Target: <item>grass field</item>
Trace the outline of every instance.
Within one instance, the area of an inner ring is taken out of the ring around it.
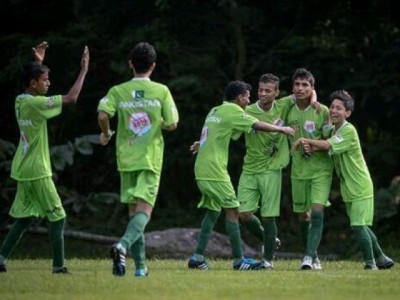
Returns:
[[[8,261],[7,273],[0,273],[0,300],[37,299],[114,299],[118,300],[127,299],[186,299],[192,300],[199,299],[205,300],[218,299],[344,299],[381,299],[400,299],[400,269],[397,264],[392,270],[365,271],[361,261],[322,261],[324,269],[320,271],[299,271],[300,260],[276,260],[274,271],[233,271],[230,260],[209,260],[210,270],[206,271],[187,269],[187,260],[148,260],[149,277],[139,278],[133,276],[133,262],[128,260],[127,273],[125,277],[114,277],[111,273],[111,260],[69,259],[68,264],[71,275],[51,274],[51,260],[43,259],[17,259]]]

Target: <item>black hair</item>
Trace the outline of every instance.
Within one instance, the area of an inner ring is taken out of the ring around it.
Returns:
[[[251,92],[251,85],[245,82],[238,80],[236,81],[232,81],[229,83],[228,84],[225,91],[225,97],[227,101],[232,101],[236,99],[237,97],[238,96],[243,94],[247,91]]]
[[[157,56],[156,52],[153,46],[150,44],[146,42],[142,42],[138,44],[131,50],[130,55],[130,59],[132,63],[136,73],[144,73],[148,71],[152,64],[156,62]]]
[[[338,90],[331,93],[331,95],[329,97],[329,102],[331,102],[336,99],[337,99],[343,102],[343,106],[345,107],[347,111],[351,111],[351,113],[354,109],[354,100],[348,92],[344,90]]]
[[[32,80],[36,80],[43,74],[47,72],[50,72],[50,70],[47,66],[42,64],[38,62],[32,62],[29,62],[24,65],[21,77],[21,79],[25,87],[29,87],[31,79]]]
[[[314,87],[315,85],[315,79],[312,73],[308,70],[304,68],[298,68],[294,73],[292,77],[292,79],[293,83],[296,79],[301,78],[299,79],[304,79],[310,82],[311,86]]]
[[[270,73],[266,73],[261,76],[259,80],[259,83],[270,83],[275,85],[277,90],[279,87],[280,79],[275,75]]]

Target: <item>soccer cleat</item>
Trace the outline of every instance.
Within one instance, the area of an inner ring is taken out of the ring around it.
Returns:
[[[364,269],[367,270],[378,270],[377,266],[374,264],[365,264]]]
[[[137,277],[143,277],[148,276],[149,272],[146,266],[145,268],[141,269],[136,269],[135,273],[133,274]]]
[[[209,269],[209,267],[205,260],[203,261],[197,261],[194,254],[193,254],[189,260],[188,264],[188,268],[194,269],[198,269],[207,270]]]
[[[316,257],[312,259],[312,268],[315,270],[320,270],[322,269],[322,265],[318,257]]]
[[[120,243],[116,243],[111,247],[110,252],[110,256],[113,260],[113,265],[112,274],[116,276],[124,276],[125,274],[125,260],[126,252],[125,250]]]
[[[5,264],[0,264],[0,273],[4,272],[8,272],[7,271]]]
[[[384,256],[382,260],[378,262],[378,259],[376,265],[378,269],[389,269],[393,267],[394,265],[394,261],[390,258],[386,256]]]
[[[304,258],[302,260],[301,266],[301,270],[309,270],[313,269],[313,262],[312,257],[308,256],[304,256]]]
[[[56,269],[51,272],[54,274],[67,274],[71,275],[71,274],[66,267],[61,267],[63,268]]]
[[[237,262],[234,262],[233,265],[233,269],[236,270],[252,270],[252,269],[256,263],[255,263],[254,259],[250,258],[244,258]]]
[[[253,264],[252,269],[253,270],[260,270],[264,269],[269,270],[274,270],[273,263],[274,262],[270,261],[263,260],[257,263]]]

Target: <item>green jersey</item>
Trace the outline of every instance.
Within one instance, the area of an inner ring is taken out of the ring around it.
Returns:
[[[229,152],[229,144],[231,139],[238,139],[243,132],[251,132],[253,124],[258,120],[247,114],[241,107],[234,103],[224,101],[220,106],[212,108],[207,116],[201,133],[200,142],[195,164],[195,172],[196,180],[206,180],[230,182],[230,177],[227,168]]]
[[[62,110],[62,99],[61,95],[48,97],[44,96],[35,96],[28,94],[22,94],[17,96],[15,104],[15,112],[20,132],[20,138],[17,150],[13,159],[11,171],[11,177],[19,181],[34,180],[52,176],[52,172],[49,149],[47,125],[47,120],[60,114]]]
[[[336,172],[340,180],[341,193],[344,202],[352,202],[367,199],[373,197],[373,185],[367,165],[363,156],[357,131],[351,123],[346,122],[335,132],[334,132],[332,137],[327,140],[330,143],[331,147],[329,151],[333,158]]]
[[[321,105],[321,110],[319,113],[310,106],[309,106],[304,110],[300,110],[296,103],[290,110],[287,117],[286,124],[296,130],[295,131],[295,136],[289,139],[290,143],[302,137],[312,139],[324,139],[329,117],[329,110],[325,105]],[[314,152],[309,156],[305,155],[303,149],[301,148],[292,154],[292,158],[291,177],[294,179],[311,179],[326,175],[331,175],[333,171],[333,162],[327,151],[318,151]]]
[[[116,144],[117,166],[119,171],[151,170],[157,174],[161,173],[163,158],[164,146],[164,142],[162,134],[162,126],[167,126],[178,122],[179,116],[174,100],[167,86],[150,80],[149,78],[133,78],[132,80],[115,86],[110,89],[105,97],[100,100],[97,110],[106,112],[111,117],[118,113],[118,126],[116,138]]]
[[[280,170],[286,167],[289,162],[289,151],[287,138],[285,135],[275,132],[266,133],[253,130],[249,133],[245,134],[246,148],[246,154],[244,158],[243,173],[248,174],[253,174],[264,173],[268,171]],[[275,100],[272,105],[271,109],[269,111],[265,111],[259,107],[258,102],[251,105],[247,106],[245,111],[250,115],[256,117],[258,120],[280,126],[284,125],[284,120],[291,106],[294,105],[294,101],[292,97],[286,97],[279,100]]]

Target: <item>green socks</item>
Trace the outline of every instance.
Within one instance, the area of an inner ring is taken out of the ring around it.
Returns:
[[[300,220],[299,223],[300,230],[300,234],[304,247],[308,247],[307,246],[308,231],[310,226],[310,221],[306,221]]]
[[[264,242],[264,229],[259,219],[254,215],[252,215],[252,216],[249,220],[241,222],[242,225],[251,233],[258,239],[262,242]]]
[[[204,259],[204,253],[210,238],[215,225],[221,213],[217,211],[207,210],[206,209],[206,213],[203,219],[201,226],[200,234],[199,235],[195,252],[196,253],[194,254],[199,256],[195,258],[202,262]]]
[[[271,217],[263,219],[264,231],[265,235],[264,244],[264,259],[270,262],[273,260],[276,246],[277,228],[277,227],[275,219],[276,218]]]
[[[373,252],[372,243],[370,235],[367,229],[369,227],[365,226],[352,226],[353,231],[355,236],[355,238],[362,253],[363,257],[364,260],[367,265],[375,265],[375,262]]]
[[[145,260],[145,241],[144,234],[142,234],[133,244],[131,247],[131,253],[134,260],[136,269],[143,269],[146,267]]]
[[[15,221],[5,239],[1,247],[0,251],[0,255],[4,258],[3,260],[7,259],[12,252],[15,247],[18,243],[25,232],[28,228],[36,219],[35,217],[28,217],[26,218],[19,218]]]
[[[241,241],[242,243],[241,239],[239,223],[232,222],[228,221],[225,222],[225,227],[226,231],[228,234],[230,241],[232,249],[232,255],[235,261],[242,259],[243,255]]]
[[[49,222],[49,235],[53,256],[53,270],[58,269],[62,267],[64,267],[64,230],[65,218],[62,219],[54,222]]]
[[[367,226],[366,225],[366,229],[369,234],[372,243],[373,253],[374,257],[377,258],[382,257],[384,254],[381,248],[375,235],[371,229]]]
[[[323,228],[324,213],[321,211],[312,211],[311,214],[311,221],[308,233],[306,252],[306,256],[314,257],[320,242],[322,236]]]
[[[130,220],[123,236],[120,241],[120,242],[124,249],[130,249],[133,244],[143,235],[145,228],[150,218],[146,213],[142,212],[137,212]]]

